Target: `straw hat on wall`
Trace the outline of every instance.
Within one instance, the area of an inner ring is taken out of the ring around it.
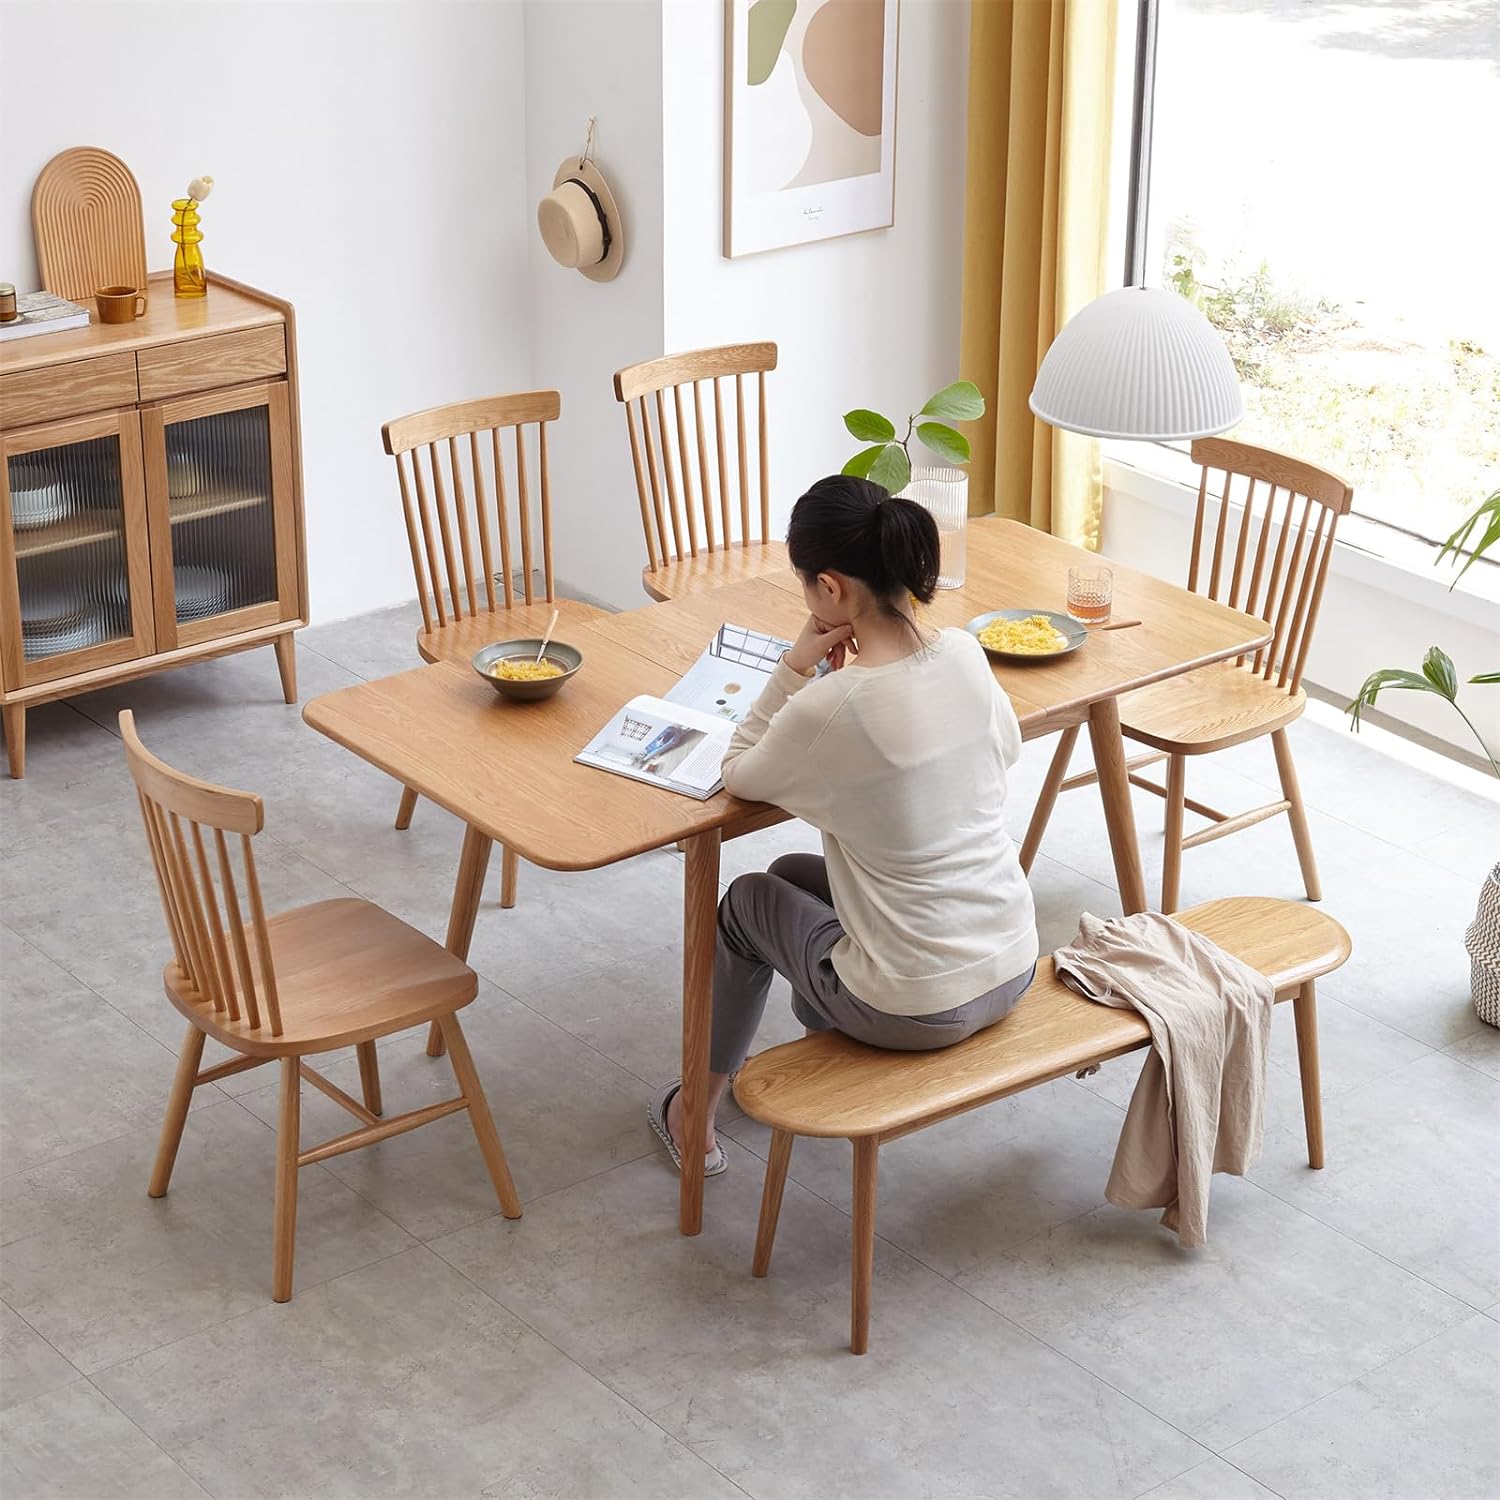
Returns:
[[[540,200],[537,213],[540,233],[548,251],[559,264],[578,271],[593,281],[611,281],[618,273],[623,259],[624,241],[619,212],[613,194],[592,159],[567,158],[556,172],[552,191]]]

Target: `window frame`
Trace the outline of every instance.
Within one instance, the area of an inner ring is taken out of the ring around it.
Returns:
[[[1134,62],[1132,74],[1131,130],[1128,157],[1128,184],[1124,204],[1125,216],[1123,286],[1148,285],[1147,257],[1151,200],[1151,176],[1157,57],[1161,0],[1136,0],[1134,26]],[[1358,501],[1360,491],[1357,486],[1351,516],[1359,518],[1359,529],[1370,545],[1359,550],[1385,555],[1375,544],[1383,532],[1392,537],[1391,559],[1398,566],[1410,566],[1404,560],[1421,548],[1434,558],[1443,541],[1360,509]],[[1154,440],[1130,444],[1134,450],[1152,446],[1185,457],[1191,445],[1183,441]],[[1116,449],[1112,454],[1106,448],[1106,455],[1135,468],[1147,468]],[[1500,577],[1500,558],[1482,557],[1475,559],[1482,568],[1494,568]],[[1158,471],[1162,479],[1175,480],[1170,461]],[[1476,492],[1475,505],[1484,497]]]

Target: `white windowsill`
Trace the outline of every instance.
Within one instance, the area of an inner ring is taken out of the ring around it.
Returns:
[[[1389,540],[1395,550],[1410,550],[1411,564],[1378,555],[1360,542],[1381,527],[1360,517],[1350,517],[1340,527],[1330,568],[1339,575],[1481,627],[1495,628],[1500,600],[1500,569],[1477,563],[1450,592],[1451,571],[1431,566],[1431,549],[1388,531],[1380,540]],[[1116,454],[1106,453],[1103,459],[1104,485],[1110,489],[1178,515],[1191,516],[1197,498],[1195,490],[1176,480],[1125,461]]]

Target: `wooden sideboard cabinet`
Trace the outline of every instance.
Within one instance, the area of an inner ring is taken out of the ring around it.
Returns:
[[[0,343],[0,699],[11,777],[24,775],[26,708],[192,661],[266,645],[275,648],[285,700],[296,701],[293,633],[308,618],[293,311],[289,303],[216,276],[203,299],[177,299],[168,273],[150,278],[147,313],[129,325],[101,325]]]

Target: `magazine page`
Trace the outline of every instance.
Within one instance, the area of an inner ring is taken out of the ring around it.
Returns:
[[[706,801],[721,787],[720,767],[735,725],[727,718],[697,711],[691,706],[648,697],[637,697],[616,714],[576,758],[578,762]]]
[[[735,725],[744,721],[783,653],[792,643],[768,634],[728,623],[721,627],[701,657],[666,696],[667,701],[685,706]]]

